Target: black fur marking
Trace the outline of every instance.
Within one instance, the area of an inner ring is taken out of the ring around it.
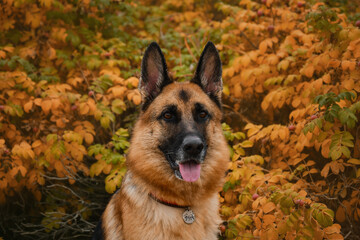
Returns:
[[[201,124],[205,123],[209,118],[210,120],[212,116],[211,115],[207,110],[204,105],[200,103],[196,103],[195,106],[195,108],[193,112],[194,118],[196,122]],[[206,118],[201,118],[199,117],[199,113],[203,111],[205,111],[207,114]]]
[[[200,163],[204,160],[206,153],[207,148],[207,144],[203,132],[199,131],[198,127],[194,127],[193,131],[186,131],[185,123],[181,123],[171,129],[172,134],[161,143],[158,147],[163,153],[166,159],[169,163],[171,168],[178,171],[179,167],[175,162],[181,159],[186,160],[191,160],[186,158],[179,156],[185,154],[182,150],[183,141],[185,137],[191,135],[197,136],[203,141],[204,145],[203,153],[198,160]]]
[[[157,120],[163,120],[168,123],[178,124],[181,120],[181,114],[177,109],[176,105],[170,104],[172,105],[166,105],[161,113],[157,118]],[[173,115],[173,118],[171,119],[165,119],[164,116],[165,113],[169,113]]]
[[[211,93],[207,96],[209,96],[211,100],[213,100],[219,109],[222,110],[221,98],[220,100],[219,97],[216,95],[212,93]]]
[[[180,99],[185,103],[189,101],[190,97],[188,92],[182,89],[181,91],[180,89],[179,95]]]
[[[172,122],[171,124],[163,124],[164,129],[167,133],[161,141],[158,147],[163,153],[166,159],[169,163],[171,167],[174,171],[178,170],[179,166],[175,163],[178,161],[182,161],[191,160],[191,156],[184,152],[184,139],[190,135],[199,137],[203,143],[204,147],[202,151],[199,155],[196,161],[200,162],[204,161],[206,155],[207,147],[209,139],[207,139],[207,128],[209,120],[211,120],[212,116],[203,104],[199,103],[195,103],[192,107],[192,119],[178,117],[176,122]],[[208,114],[206,118],[200,118],[199,115],[203,110]],[[161,115],[157,118],[163,122]],[[166,112],[169,108],[165,109]],[[169,106],[171,110],[171,105],[169,105]],[[177,114],[182,114],[178,112]]]
[[[91,240],[104,240],[104,235],[102,227],[102,220],[100,219],[95,229]]]

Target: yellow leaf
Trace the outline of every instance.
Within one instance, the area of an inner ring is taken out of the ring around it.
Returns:
[[[114,192],[116,189],[116,184],[114,180],[108,180],[110,181],[105,181],[105,190],[109,193],[114,193]]]
[[[244,148],[248,148],[253,146],[253,142],[248,140],[243,141],[240,145],[240,146]]]
[[[47,7],[51,7],[51,5],[53,1],[54,0],[39,0],[42,6]]]
[[[248,130],[247,134],[248,136],[249,137],[250,137],[256,134],[262,127],[262,125],[255,125],[250,123],[246,125],[244,129],[244,130]]]
[[[125,81],[129,83],[134,87],[138,87],[139,79],[135,77],[131,77]]]
[[[107,92],[112,92],[115,98],[124,97],[124,94],[127,89],[126,87],[118,86],[119,85],[115,86],[109,89]]]
[[[280,62],[277,67],[279,69],[277,70],[282,70],[286,71],[288,69],[290,62],[288,60],[284,60]]]

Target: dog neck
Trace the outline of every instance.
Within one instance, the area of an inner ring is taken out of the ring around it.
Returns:
[[[180,205],[174,202],[167,201],[164,199],[159,198],[155,196],[156,195],[150,192],[148,195],[150,196],[148,197],[150,197],[157,202],[158,202],[164,205],[176,208],[183,208],[185,209],[190,207],[191,206]]]

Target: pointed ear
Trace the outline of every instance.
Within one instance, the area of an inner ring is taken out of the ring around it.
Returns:
[[[215,46],[212,42],[208,42],[205,47],[201,55],[196,71],[194,78],[191,82],[198,84],[204,91],[207,94],[221,107],[222,82],[222,67],[220,57],[217,50]]]
[[[163,87],[172,82],[169,77],[167,72],[167,68],[164,56],[159,46],[156,42],[152,42],[147,48],[143,57],[141,67],[141,76],[139,84],[139,89],[141,94],[143,98],[143,109],[152,101],[154,100],[161,91]]]

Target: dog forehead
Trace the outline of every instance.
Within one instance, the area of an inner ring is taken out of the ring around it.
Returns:
[[[211,101],[210,100],[201,88],[201,87],[196,84],[188,82],[184,82],[180,83],[176,82],[167,86],[163,89],[163,93],[160,95],[162,99],[169,101],[170,99],[178,102],[182,102],[185,104],[189,102],[196,101],[200,101],[204,103],[204,104]]]
[[[145,120],[147,116],[152,116],[151,119],[156,119],[160,113],[164,111],[165,108],[171,106],[175,106],[178,111],[182,112],[183,116],[191,116],[194,109],[199,104],[203,107],[210,112],[214,114],[213,116],[217,119],[221,119],[221,111],[205,92],[203,91],[201,87],[196,84],[189,82],[174,82],[164,87],[161,92],[154,100],[145,113],[144,118]]]

